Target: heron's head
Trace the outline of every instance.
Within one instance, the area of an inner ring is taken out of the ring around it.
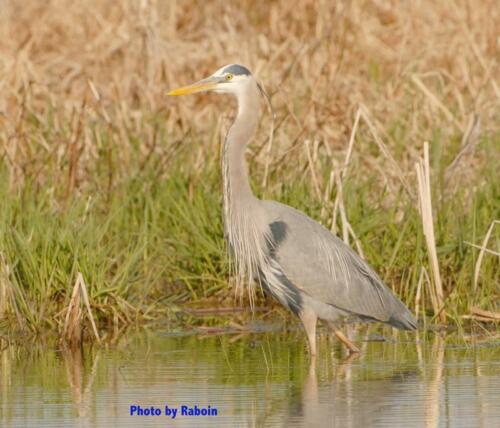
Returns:
[[[229,93],[238,96],[246,91],[250,85],[256,85],[256,82],[249,70],[244,66],[236,64],[231,64],[218,69],[215,73],[208,77],[193,84],[175,89],[167,93],[167,95],[176,96],[209,91],[221,93]]]

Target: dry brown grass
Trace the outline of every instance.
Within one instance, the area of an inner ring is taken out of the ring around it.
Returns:
[[[18,179],[31,168],[36,169],[36,153],[48,151],[70,183],[85,181],[85,172],[97,154],[96,143],[85,126],[96,120],[110,120],[116,129],[116,144],[131,130],[151,141],[155,130],[142,118],[152,112],[167,109],[168,130],[174,132],[196,126],[196,132],[210,132],[220,112],[210,105],[216,98],[194,98],[178,104],[165,100],[165,89],[203,77],[225,63],[238,62],[248,65],[273,95],[273,104],[279,116],[273,158],[277,158],[297,139],[319,141],[336,151],[344,151],[356,111],[362,103],[372,116],[389,148],[405,143],[397,160],[408,175],[423,143],[438,127],[445,141],[464,133],[470,116],[476,112],[482,117],[482,132],[499,132],[498,110],[500,95],[498,76],[500,9],[496,1],[389,2],[385,1],[277,1],[207,2],[141,0],[124,2],[60,0],[46,2],[2,0],[0,12],[0,99],[2,155],[7,158],[14,179]],[[44,125],[50,109],[55,109],[53,126],[61,138],[46,142],[41,134],[27,136],[26,115],[32,115]],[[396,141],[389,128],[402,122],[405,126],[404,141]],[[129,155],[124,144],[122,150],[124,173]],[[268,128],[264,125],[257,141],[263,142]],[[384,172],[389,180],[397,172],[389,169]],[[62,129],[69,120],[72,124],[71,132]],[[145,157],[149,149],[146,143],[143,149]]]

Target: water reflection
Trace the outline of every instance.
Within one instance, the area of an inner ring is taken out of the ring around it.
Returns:
[[[469,346],[454,338],[435,335],[415,341],[413,336],[397,335],[384,342],[364,342],[362,356],[345,358],[338,347],[325,336],[320,341],[320,355],[311,362],[299,334],[269,334],[240,337],[212,337],[201,340],[197,337],[174,338],[142,332],[126,338],[114,349],[59,349],[50,347],[8,348],[0,352],[1,380],[0,426],[7,426],[212,426],[328,426],[333,427],[388,426],[430,427],[447,426],[500,426],[500,382],[499,342],[488,342],[483,346]],[[130,416],[130,406],[157,407],[164,413],[165,405],[180,408],[182,404],[201,407],[209,405],[218,409],[218,417],[178,417],[174,420],[166,416]]]
[[[95,354],[92,359],[92,366],[86,380],[85,372],[85,368],[83,363],[84,355],[83,349],[79,347],[63,347],[61,352],[66,370],[66,374],[73,401],[77,416],[81,418],[87,416],[90,408],[92,397],[92,388],[99,360],[99,353]]]
[[[431,428],[437,427],[439,420],[440,394],[440,390],[442,382],[444,362],[444,352],[445,350],[443,336],[439,334],[434,336],[434,340],[432,346],[432,353],[435,359],[429,371],[428,392],[426,395],[425,406],[425,426]]]
[[[327,426],[338,427],[389,426],[400,426],[405,404],[411,400],[414,393],[414,383],[419,370],[411,369],[357,379],[357,371],[359,367],[354,356],[337,363],[335,368],[333,378],[327,382],[320,382],[318,387],[318,379],[322,374],[321,369],[317,370],[315,360],[311,363],[307,377],[303,385],[300,406],[296,407],[292,400],[289,416],[283,426],[295,425],[300,426]]]

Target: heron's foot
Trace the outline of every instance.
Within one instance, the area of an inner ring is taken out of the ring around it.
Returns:
[[[353,361],[360,357],[360,353],[353,352],[349,352],[349,354],[339,362],[341,366],[347,365]]]
[[[340,330],[336,329],[335,328],[334,332],[336,336],[349,350],[350,354],[358,354],[360,353],[360,349],[349,340]]]

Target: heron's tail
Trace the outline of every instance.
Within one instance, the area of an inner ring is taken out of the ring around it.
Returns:
[[[390,318],[388,319],[387,323],[399,329],[406,330],[416,330],[417,326],[417,321],[416,319],[406,306],[401,303],[401,305],[396,312],[392,314]]]

